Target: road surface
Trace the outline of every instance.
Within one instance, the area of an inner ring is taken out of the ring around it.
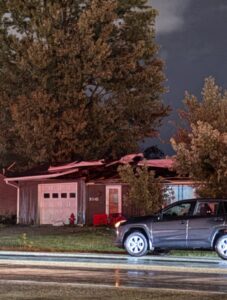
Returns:
[[[24,253],[0,252],[0,285],[8,284],[12,285],[25,284],[53,285],[62,286],[66,285],[77,286],[98,286],[124,288],[151,289],[157,288],[160,289],[201,291],[208,293],[220,293],[227,296],[227,263],[219,259],[190,259],[186,258],[154,257],[148,256],[144,258],[135,259],[124,255],[95,255],[81,254],[73,255],[40,253]]]

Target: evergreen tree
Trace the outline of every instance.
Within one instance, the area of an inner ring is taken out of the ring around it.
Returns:
[[[181,114],[188,126],[183,128],[180,135],[172,139],[172,144],[177,153],[176,158],[176,167],[179,173],[183,175],[189,174],[195,181],[200,182],[198,192],[201,196],[216,197],[227,197],[227,92],[222,92],[221,88],[216,85],[213,78],[207,78],[202,92],[202,100],[200,101],[194,96],[187,93],[184,101],[186,106],[186,110],[182,111]]]
[[[155,177],[155,171],[149,171],[146,166],[134,168],[133,166],[127,165],[123,166],[119,166],[118,171],[122,181],[128,184],[129,189],[127,197],[127,202],[129,206],[132,210],[132,215],[146,215],[153,214],[157,212],[161,209],[163,204],[167,199],[166,188],[162,182],[161,184],[161,179]]]
[[[147,6],[145,0],[54,0],[27,0],[2,0],[0,4],[0,114],[0,164],[6,164],[15,159],[21,166],[26,162],[30,165],[41,162],[69,161],[79,157],[84,159],[115,158],[138,149],[138,140],[148,137],[152,137],[160,124],[162,117],[166,115],[168,110],[162,103],[160,98],[163,91],[163,63],[157,56],[157,48],[154,38],[154,24],[156,12],[153,8]]]

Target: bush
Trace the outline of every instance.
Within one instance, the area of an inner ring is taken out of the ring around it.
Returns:
[[[158,211],[162,206],[164,202],[165,194],[165,188],[160,179],[155,177],[155,172],[151,171],[150,172],[146,166],[140,167],[135,168],[129,165],[121,166],[118,169],[119,174],[123,182],[127,183],[129,187],[127,198],[124,202],[132,208],[134,215],[143,215],[152,214]]]
[[[16,223],[16,215],[0,215],[0,224],[15,225]]]

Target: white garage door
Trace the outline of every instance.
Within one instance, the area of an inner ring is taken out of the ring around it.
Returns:
[[[40,224],[52,224],[57,225],[68,224],[70,215],[73,213],[76,218],[77,214],[77,209],[78,189],[77,182],[71,183],[64,183],[44,184],[40,184],[38,188],[39,198]]]

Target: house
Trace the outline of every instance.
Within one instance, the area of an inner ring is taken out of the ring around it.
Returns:
[[[160,176],[171,177],[175,174],[171,169],[173,163],[172,159],[144,160],[143,154],[132,154],[124,157],[117,161],[109,163],[102,161],[91,161],[73,162],[68,164],[56,166],[44,167],[16,175],[9,176],[5,179],[6,183],[17,187],[17,223],[24,224],[47,224],[60,225],[69,223],[70,216],[75,217],[75,224],[93,224],[94,220],[94,216],[107,216],[123,214],[129,216],[134,214],[133,207],[129,207],[125,200],[128,188],[127,184],[121,182],[117,172],[118,165],[123,164],[135,164],[138,166],[146,165],[153,170]],[[170,186],[176,186],[173,179],[164,183]],[[176,200],[182,199],[178,194]],[[181,182],[181,186],[187,186]]]
[[[46,166],[31,170],[27,172],[5,178],[6,183],[16,186],[18,191],[17,198],[17,223],[24,224],[54,224],[58,225],[66,223],[73,212],[77,224],[85,224],[85,195],[86,191],[85,180],[88,168],[92,169],[97,168],[104,164],[100,161],[95,162],[77,162],[65,165],[57,166],[46,168]]]
[[[198,196],[196,192],[196,184],[188,178],[181,178],[175,177],[173,178],[168,178],[163,181],[163,184],[166,186],[167,190],[168,195],[169,193],[169,198],[167,203],[164,204],[167,205],[180,200],[197,198]]]

